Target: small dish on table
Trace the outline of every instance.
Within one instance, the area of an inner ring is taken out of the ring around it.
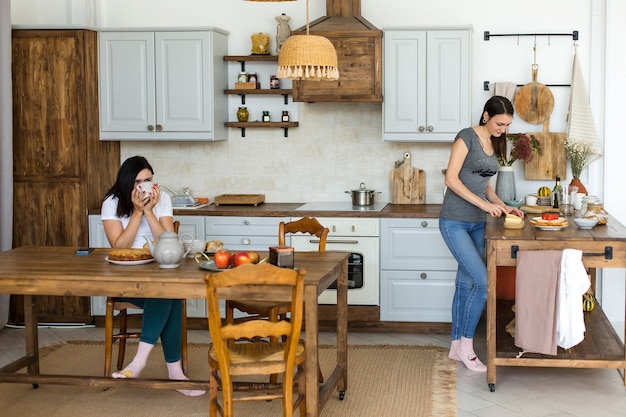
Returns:
[[[580,217],[582,218],[574,218],[574,221],[580,229],[586,230],[590,230],[598,224],[598,219],[594,217],[590,217],[586,218]]]

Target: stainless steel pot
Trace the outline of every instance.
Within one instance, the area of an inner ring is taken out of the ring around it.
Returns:
[[[375,192],[377,191],[367,189],[364,183],[361,183],[359,189],[355,189],[350,191],[345,191],[345,193],[351,194],[352,198],[352,205],[357,206],[369,206],[374,204],[374,195],[382,192]]]

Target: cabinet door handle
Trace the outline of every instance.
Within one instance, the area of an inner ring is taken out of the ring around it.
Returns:
[[[429,125],[427,128],[428,132],[432,132],[434,130],[433,126]]]
[[[419,126],[418,128],[419,132],[424,132],[425,130],[424,126]]]
[[[428,222],[424,220],[424,221],[421,222],[421,227],[425,227],[424,228],[428,227]]]
[[[151,132],[154,131],[154,126],[152,125],[148,125],[147,129]]]
[[[423,280],[427,279],[427,274],[423,272],[420,274],[420,278]]]
[[[244,238],[242,241],[243,244],[246,245],[250,245],[250,243],[251,243],[249,238]]]
[[[159,133],[160,132],[163,130],[163,126],[159,124],[157,124],[156,129]]]

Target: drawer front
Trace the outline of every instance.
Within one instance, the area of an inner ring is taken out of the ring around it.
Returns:
[[[290,218],[282,217],[249,217],[214,216],[205,218],[207,240],[215,239],[218,236],[274,236],[274,241],[273,245],[277,245],[279,224],[281,221],[288,222]]]
[[[438,226],[438,219],[381,219],[381,269],[406,270],[456,270],[457,264],[440,234]]]
[[[454,285],[455,271],[381,271],[380,312],[382,321],[417,322],[438,322],[447,323],[451,322],[451,307],[454,294]]]
[[[219,236],[218,239],[224,242],[224,248],[230,251],[243,251],[250,250],[267,252],[271,246],[278,246],[278,240],[277,236],[256,236],[250,235],[248,236]],[[286,245],[290,245],[290,240],[288,236],[286,239]],[[210,240],[208,235],[206,240]],[[211,238],[215,240],[215,237]]]
[[[353,236],[379,236],[379,232],[380,228],[379,223],[379,219],[369,218],[331,218],[317,217],[317,220],[324,226],[329,228],[329,237],[336,236],[346,237]],[[291,220],[297,220],[301,217],[295,217]]]

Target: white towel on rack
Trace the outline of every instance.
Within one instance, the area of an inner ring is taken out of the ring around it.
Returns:
[[[489,83],[489,90],[492,97],[496,95],[501,96],[508,98],[512,102],[513,102],[517,86],[516,83],[510,82],[495,82],[493,83]]]
[[[575,49],[572,72],[571,92],[567,120],[567,137],[570,142],[586,142],[590,143],[593,154],[588,163],[588,164],[602,155],[600,144],[598,137],[585,83]]]
[[[584,315],[581,303],[583,294],[590,288],[590,281],[582,261],[582,251],[575,249],[564,249],[562,255],[558,290],[557,313],[557,345],[567,350],[583,341],[585,332]]]

